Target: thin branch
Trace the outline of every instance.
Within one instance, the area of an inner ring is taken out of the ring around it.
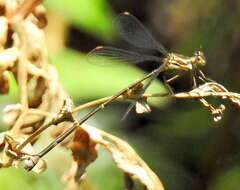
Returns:
[[[112,98],[114,96],[109,96],[107,97],[102,98],[95,100],[91,101],[84,104],[76,107],[72,109],[72,113],[74,113],[80,111],[89,107],[93,107],[92,106],[100,104],[105,102]],[[121,96],[116,99],[118,99],[122,98],[122,96]]]
[[[193,93],[195,92],[181,92],[183,93],[179,93],[171,95],[171,97],[176,98],[194,98],[211,97],[222,97],[223,99],[230,98],[236,98],[240,99],[240,95],[239,93],[231,92],[202,92],[204,93],[199,92]]]
[[[106,97],[91,101],[77,107],[73,108],[72,113],[74,113],[82,110],[93,106],[96,105],[101,104],[105,102],[106,102],[114,96],[108,96],[110,97]],[[153,94],[145,93],[147,94],[142,94],[140,97],[135,95],[136,96],[129,96],[127,97],[122,95],[116,98],[114,101],[117,100],[128,99],[145,98],[161,97],[165,97],[169,96],[169,93],[159,93]]]
[[[18,149],[21,149],[29,143],[30,143],[45,130],[51,126],[52,125],[56,125],[62,122],[67,121],[74,122],[73,117],[71,112],[69,112],[69,109],[64,106],[66,105],[64,105],[59,114],[50,121],[44,125],[39,128],[26,139],[19,145]]]

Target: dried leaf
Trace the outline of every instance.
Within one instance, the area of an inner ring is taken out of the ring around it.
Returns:
[[[162,190],[164,189],[162,184],[158,177],[138,155],[130,145],[124,141],[119,138],[109,134],[103,131],[93,127],[87,125],[83,125],[82,127],[89,135],[92,141],[101,145],[107,149],[111,154],[113,158],[114,161],[117,165],[123,172],[128,174],[132,177],[137,179],[144,185],[145,185],[148,190]]]
[[[89,135],[84,129],[80,128],[78,128],[75,133],[74,140],[73,138],[73,143],[71,144],[71,148],[75,162],[77,162],[77,166],[75,175],[74,177],[76,182],[78,182],[81,178],[84,173],[87,166],[97,158],[96,143],[91,139]]]

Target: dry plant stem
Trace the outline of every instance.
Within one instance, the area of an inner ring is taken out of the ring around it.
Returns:
[[[29,143],[30,143],[39,135],[45,130],[52,125],[56,125],[62,122],[67,121],[71,121],[72,123],[73,119],[72,114],[68,112],[63,112],[65,113],[61,113],[56,117],[52,119],[52,120],[41,127],[39,128],[20,145],[19,145],[18,149],[22,149],[23,147]]]
[[[51,143],[38,154],[38,155],[40,158],[42,157],[55,147],[55,146],[61,142],[74,131],[75,131],[76,128],[82,124],[91,117],[99,111],[105,108],[108,104],[116,99],[124,93],[136,86],[139,83],[151,77],[157,73],[163,71],[165,67],[165,64],[162,64],[161,66],[150,73],[148,74],[144,77],[131,84],[126,88],[122,90],[114,96],[113,96],[105,102],[89,113],[79,121],[75,121],[72,127],[71,127],[63,133],[60,135]]]
[[[23,111],[15,123],[12,129],[13,134],[15,131],[17,133],[22,125],[23,125],[24,121],[24,119],[27,115],[27,111]]]
[[[171,95],[171,97],[176,98],[195,98],[210,97],[210,96],[213,97],[218,97],[227,98],[225,97],[232,98],[240,98],[240,94],[232,92],[212,92],[196,93],[191,93],[191,94],[187,92],[182,92],[184,93],[179,93]]]
[[[107,101],[113,97],[114,96],[108,96],[110,97],[106,97],[95,100],[92,101],[79,106],[72,109],[72,113],[74,113],[87,108],[95,105],[103,103]],[[120,96],[116,99],[118,99],[122,98],[122,96]]]
[[[191,94],[187,92],[182,92],[174,94],[164,93],[146,93],[141,96],[141,98],[154,98],[161,97],[180,98],[187,98],[191,99],[194,98],[213,97],[223,97],[236,98],[240,98],[240,94],[239,93],[229,92],[213,92],[195,93],[191,93]],[[104,102],[113,97],[111,96],[107,97],[106,97],[96,100],[95,100],[79,106],[73,109],[72,112],[77,112],[87,108]],[[124,99],[134,99],[136,98],[135,96],[124,98],[126,97],[120,96],[117,98],[116,98],[117,100]]]
[[[105,102],[112,98],[114,96],[108,96],[110,97],[106,97],[95,100],[79,106],[74,108],[73,107],[72,113],[74,113],[82,110],[95,105],[104,103]],[[157,94],[143,94],[140,98],[157,97],[166,97],[170,94],[168,93],[159,93]],[[121,95],[121,96],[118,97],[114,100],[129,99],[135,99],[140,97],[138,96],[125,97]]]
[[[28,103],[27,86],[27,66],[26,64],[27,60],[25,56],[23,55],[25,54],[21,54],[19,59],[18,70],[18,81],[20,93],[20,100],[22,107],[23,110],[26,110],[28,107]]]
[[[21,43],[21,52],[19,52],[19,61],[17,66],[18,68],[17,79],[19,87],[20,95],[21,95],[20,100],[22,106],[24,111],[27,107],[28,109],[28,103],[27,84],[27,67],[28,61],[25,55],[26,55],[27,49],[28,48],[26,43],[27,43],[26,35],[27,35],[22,24],[22,20],[21,17],[15,17],[10,20],[11,25],[13,29],[18,35],[20,39]]]
[[[21,41],[21,46],[22,52],[20,52],[19,57],[18,68],[17,79],[19,86],[20,100],[22,107],[21,114],[14,126],[13,129],[13,130],[17,131],[20,127],[24,121],[23,121],[26,114],[28,110],[28,102],[27,83],[27,66],[28,60],[27,60],[25,52],[27,52],[26,37],[26,35],[22,25],[22,20],[20,17],[16,17],[11,20],[11,24],[14,30],[15,31],[16,31]]]

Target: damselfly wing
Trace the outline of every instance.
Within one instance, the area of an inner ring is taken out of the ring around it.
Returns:
[[[135,17],[127,12],[125,12],[120,14],[116,17],[115,22],[119,29],[121,37],[128,43],[135,47],[140,48],[144,50],[154,50],[160,53],[160,56],[147,55],[140,53],[118,48],[105,46],[99,46],[92,50],[88,55],[89,60],[91,63],[100,64],[102,63],[101,58],[102,56],[103,62],[110,62],[106,60],[106,58],[111,61],[123,61],[132,64],[140,63],[148,61],[160,64],[165,63],[165,70],[172,70],[170,69],[179,70],[183,70],[188,71],[193,69],[200,65],[205,65],[206,62],[203,53],[197,50],[192,57],[185,56],[178,54],[173,53],[169,53],[163,45],[156,40],[154,38],[151,34],[141,22]]]
[[[98,46],[90,52],[87,57],[90,63],[101,66],[107,66],[118,63],[118,62],[130,64],[136,64],[146,62],[153,62],[159,64],[162,60],[162,58],[157,56],[140,54],[140,53],[132,51],[122,49],[113,47],[103,46]]]

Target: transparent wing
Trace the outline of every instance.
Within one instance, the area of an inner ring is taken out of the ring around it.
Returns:
[[[119,29],[122,38],[130,44],[136,47],[145,49],[156,50],[164,55],[168,53],[164,46],[155,40],[151,34],[141,22],[134,16],[127,12],[125,12],[118,15],[115,21]]]
[[[101,66],[107,65],[114,64],[118,62],[122,62],[130,64],[135,64],[144,62],[149,61],[160,63],[162,60],[162,58],[156,56],[146,55],[141,54],[136,52],[125,50],[117,48],[105,46],[98,46],[90,52],[88,53],[87,58],[90,63],[97,65],[103,65]]]

